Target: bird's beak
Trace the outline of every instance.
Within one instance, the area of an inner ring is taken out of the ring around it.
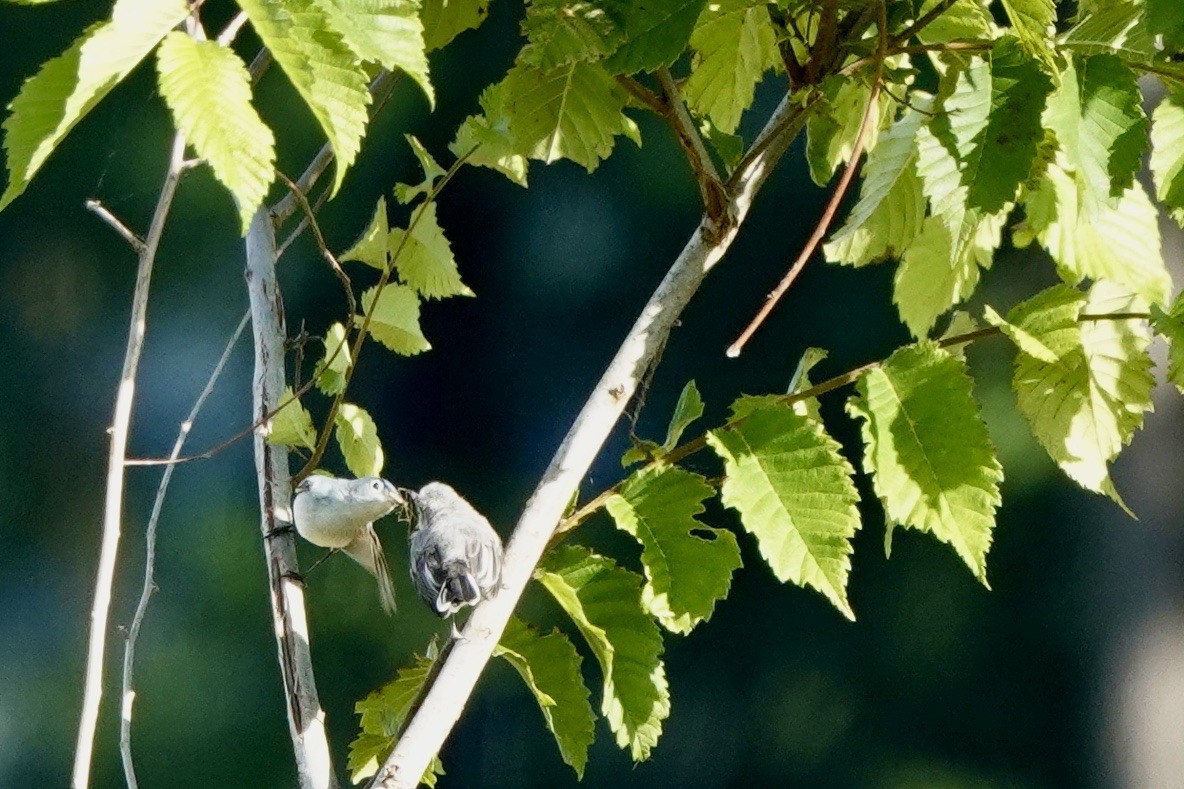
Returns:
[[[385,493],[388,499],[393,505],[402,506],[406,506],[406,500],[402,493],[402,490],[398,488],[390,481],[384,480]]]
[[[302,493],[308,491],[309,487],[309,483],[307,479],[303,480],[296,486],[295,491],[296,494]]]

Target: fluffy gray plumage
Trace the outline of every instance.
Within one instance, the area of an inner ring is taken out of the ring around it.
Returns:
[[[441,617],[451,616],[464,607],[494,596],[500,587],[503,550],[501,539],[487,520],[451,487],[439,482],[431,482],[416,493],[407,493],[416,527],[410,538],[410,568],[412,581],[420,597]]]
[[[397,488],[387,480],[371,477],[352,480],[321,475],[311,475],[298,485],[292,504],[294,524],[299,534],[314,545],[343,551],[369,571],[377,580],[383,609],[389,614],[395,612],[395,600],[392,581],[379,538],[373,527],[373,521],[386,515],[404,501]]]

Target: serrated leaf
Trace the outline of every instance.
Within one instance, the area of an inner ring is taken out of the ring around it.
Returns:
[[[405,286],[388,284],[375,303],[376,287],[363,292],[362,298],[363,312],[371,316],[368,332],[377,340],[389,349],[401,355],[410,356],[429,350],[431,346],[423,335],[419,325],[420,308],[419,299],[414,290]],[[356,316],[356,322],[361,325],[361,316]]]
[[[991,39],[996,37],[992,17],[983,0],[956,0],[918,33],[918,39],[925,44],[941,44],[956,40],[966,40],[970,41]],[[914,15],[916,19],[931,11],[946,0],[924,0]]]
[[[414,80],[434,107],[435,95],[430,79],[425,47],[419,0],[316,0],[316,4],[325,15],[331,29],[337,32],[352,51],[363,61],[377,63],[391,71],[402,71]]]
[[[199,41],[182,32],[175,31],[166,36],[158,51],[159,88],[177,126],[202,159],[209,163],[217,178],[234,195],[244,234],[257,209],[262,203],[274,178],[274,136],[253,107],[250,79],[246,66],[231,49],[214,41]]]
[[[708,434],[707,441],[724,462],[726,475],[721,491],[721,502],[739,512],[743,527],[757,538],[760,553],[778,579],[818,590],[848,618],[855,619],[845,590],[850,569],[851,541],[860,523],[856,505],[859,497],[852,481],[853,469],[840,453],[841,447],[826,432],[821,422],[798,413],[783,402],[755,403],[755,409],[737,403],[730,423]]]
[[[19,196],[65,136],[126,76],[189,11],[183,0],[117,0],[109,22],[93,26],[78,37],[63,54],[44,63],[36,74],[25,81],[17,95],[8,106],[9,113],[3,125],[9,183],[0,198],[0,211]]]
[[[1162,257],[1157,211],[1139,183],[1135,183],[1121,196],[1115,205],[1103,205],[1091,216],[1081,209],[1079,183],[1064,168],[1062,156],[1057,163],[1050,165],[1037,187],[1030,192],[1026,202],[1028,231],[1048,250],[1064,279],[1074,285],[1085,279],[1106,279],[1125,285],[1151,303],[1164,305],[1170,297],[1172,282]]]
[[[869,154],[864,166],[859,200],[851,210],[845,223],[824,246],[824,254],[829,261],[858,266],[901,255],[921,231],[926,212],[926,201],[916,169],[917,147],[917,133],[933,103],[930,97],[913,93],[914,107],[882,135],[877,145]]]
[[[338,33],[331,29],[326,14],[313,0],[239,0],[239,5],[249,18],[254,29],[311,111],[324,132],[335,155],[335,175],[332,193],[336,193],[360,149],[368,119],[367,109],[371,101],[366,74],[360,62]]]
[[[792,395],[811,388],[810,371],[819,363],[827,358],[829,352],[824,349],[815,347],[807,347],[801,356],[787,388],[787,395]],[[790,406],[798,415],[811,417],[821,423],[821,418],[818,401],[816,397],[794,400]]]
[[[397,184],[395,188],[395,194],[400,203],[409,204],[419,194],[428,195],[434,187],[437,180],[445,175],[446,171],[441,167],[417,138],[409,134],[405,137],[424,174],[424,180],[418,185]]]
[[[700,121],[700,132],[724,166],[725,171],[730,174],[739,163],[742,158],[745,148],[745,144],[743,138],[735,134],[726,134],[715,127],[707,117]]]
[[[991,544],[1003,475],[972,393],[972,384],[964,362],[930,342],[901,348],[879,366],[868,371],[858,382],[859,395],[848,400],[848,412],[862,420],[861,429],[865,445],[864,464],[889,521],[889,534],[893,525],[924,531],[952,546],[978,579],[986,586],[986,556]]]
[[[620,747],[628,749],[635,761],[646,760],[661,735],[662,723],[670,713],[669,690],[662,658],[663,644],[657,624],[642,610],[640,596],[641,578],[634,573],[619,567],[610,559],[578,546],[562,545],[546,556],[535,576],[560,605],[580,631],[600,664],[604,679],[601,709]]]
[[[661,66],[668,66],[677,59],[685,47],[706,0],[653,0],[652,2],[623,4],[621,24],[625,32],[625,42],[605,62],[605,67],[613,73],[630,74],[641,71],[652,71]]]
[[[1064,155],[1063,162],[1076,176],[1081,189],[1080,206],[1091,216],[1112,205],[1132,184],[1147,148],[1147,120],[1141,106],[1142,97],[1134,72],[1113,55],[1097,55],[1090,57],[1073,56],[1063,73],[1060,87],[1050,98],[1044,121],[1055,133]]]
[[[1057,16],[1054,0],[1002,0],[1003,7],[1021,44],[1028,53],[1046,64],[1050,73],[1057,73],[1056,54],[1053,38]]]
[[[607,499],[604,506],[619,529],[634,536],[642,546],[641,558],[647,580],[642,590],[642,605],[671,632],[687,634],[698,624],[710,618],[716,603],[726,597],[730,588],[732,575],[742,564],[736,538],[731,532],[706,526],[697,517],[704,512],[703,501],[713,496],[715,491],[702,476],[669,465],[659,465],[643,469],[631,476],[621,490]]]
[[[594,739],[594,715],[589,700],[589,692],[581,676],[581,659],[575,648],[565,635],[555,629],[545,636],[513,616],[509,622],[493,654],[503,658],[516,670],[538,702],[548,728],[554,736],[564,762],[573,768],[578,778],[582,779],[587,760],[588,749]]]
[[[1079,21],[1061,37],[1062,46],[1082,55],[1115,54],[1138,61],[1152,60],[1158,53],[1154,36],[1146,23],[1145,4],[1138,2],[1107,2],[1078,15]]]
[[[310,413],[294,397],[292,387],[285,387],[279,402],[280,408],[271,418],[266,435],[268,443],[287,446],[300,446],[311,450],[315,448],[317,436]]]
[[[416,290],[423,298],[442,298],[459,295],[474,296],[473,292],[461,281],[450,246],[438,222],[435,203],[426,203],[420,207],[409,231],[394,227],[390,232],[388,244],[395,265],[403,282]]]
[[[827,184],[840,164],[850,158],[871,93],[870,87],[853,78],[844,76],[830,76],[821,85],[824,101],[817,110],[808,115],[806,127],[807,133],[806,157],[812,180],[821,187]],[[873,123],[864,148],[871,150],[875,148],[878,125]],[[885,105],[892,105],[882,95],[876,99],[881,111]]]
[[[375,423],[369,413],[360,407],[349,403],[342,403],[337,413],[335,421],[335,437],[349,470],[356,478],[380,476],[384,462],[384,454]]]
[[[624,93],[613,78],[598,64],[574,63],[546,72],[520,63],[512,69],[501,84],[509,122],[508,130],[515,144],[515,152],[549,163],[567,157],[591,172],[612,152],[617,135],[625,135],[640,145],[639,130],[634,122],[622,113],[625,103]]]
[[[1147,351],[1151,337],[1145,320],[1094,320],[1078,322],[1081,313],[1140,312],[1145,306],[1123,289],[1110,283],[1098,282],[1087,296],[1065,285],[1054,286],[1012,309],[1008,315],[1008,322],[1038,339],[1042,346],[1056,356],[1056,363],[1047,361],[1047,354],[1032,354],[1029,344],[1018,344],[1013,381],[1021,411],[1025,414],[1037,439],[1067,475],[1089,490],[1106,494],[1125,508],[1109,477],[1108,463],[1115,458],[1141,425],[1144,413],[1152,409],[1151,393],[1154,383]]]
[[[456,137],[449,149],[457,157],[467,156],[466,163],[495,169],[520,186],[527,187],[527,161],[524,155],[517,153],[516,143],[509,129],[510,117],[506,107],[504,86],[499,83],[488,88],[482,93],[480,101],[486,114],[469,116],[458,129]]]
[[[1178,296],[1166,313],[1160,310],[1153,310],[1155,330],[1168,341],[1168,380],[1175,385],[1180,392],[1184,395],[1184,294]]]
[[[976,331],[979,327],[978,322],[967,312],[960,310],[955,310],[951,315],[950,321],[940,337],[942,341]],[[959,359],[965,359],[966,344],[957,344],[949,346],[944,346],[949,353]],[[990,310],[989,306],[985,309]]]
[[[721,0],[707,4],[690,38],[690,45],[694,51],[691,74],[682,87],[681,92],[690,109],[700,117],[709,117],[717,129],[727,134],[735,132],[743,113],[752,103],[757,85],[767,70],[779,62],[775,31],[765,5],[751,0]]]
[[[317,363],[315,374],[318,389],[327,395],[336,395],[345,390],[345,375],[350,363],[350,352],[344,326],[340,323],[334,323],[327,330],[324,342],[325,350],[323,358]]]
[[[694,380],[690,380],[684,387],[677,401],[671,417],[663,447],[668,452],[676,446],[686,428],[702,416],[704,409],[704,403]]]
[[[480,26],[487,17],[490,0],[422,0],[421,18],[423,22],[425,47],[429,52],[443,47],[459,34],[467,30]]]
[[[374,775],[393,749],[399,729],[426,680],[433,661],[423,657],[415,656],[411,665],[399,670],[396,679],[357,702],[354,709],[360,717],[358,737],[351,743],[347,763],[351,782],[356,784]],[[430,788],[435,786],[438,777],[445,772],[438,757],[434,755],[420,782]]]
[[[574,62],[599,60],[616,50],[623,43],[625,34],[614,14],[612,6],[586,0],[533,0],[529,3],[522,25],[523,33],[531,44],[520,53],[525,63],[543,69],[551,69]]]
[[[1150,159],[1150,168],[1155,180],[1158,199],[1168,210],[1177,223],[1184,227],[1184,91],[1173,91],[1163,98],[1153,113],[1150,138],[1152,147]]]
[[[1056,352],[1050,348],[1038,337],[1029,332],[1022,327],[1008,322],[988,305],[984,309],[984,319],[988,324],[997,328],[1006,336],[1024,353],[1039,361],[1049,364],[1056,364],[1059,360]]]
[[[361,262],[380,270],[385,270],[389,261],[389,250],[387,245],[389,232],[385,198],[380,197],[369,225],[358,240],[345,252],[338,257],[341,262],[352,261]]]

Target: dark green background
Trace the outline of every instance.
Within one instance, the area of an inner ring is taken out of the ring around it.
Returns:
[[[674,709],[652,760],[635,768],[600,721],[585,782],[588,786],[1136,786],[1147,736],[1181,742],[1178,719],[1156,717],[1181,681],[1181,410],[1176,394],[1162,388],[1147,431],[1117,465],[1116,480],[1142,521],[1128,521],[1112,504],[1066,483],[1029,436],[1008,392],[1008,349],[996,339],[971,352],[985,411],[1007,473],[986,592],[947,547],[916,533],[898,533],[891,562],[883,557],[883,514],[862,477],[864,528],[857,537],[850,592],[859,620],[849,624],[816,593],[776,583],[747,535],[740,534],[745,566],[712,621],[666,646]],[[166,161],[170,126],[143,66],[73,133],[26,193],[0,219],[0,787],[61,786],[67,781],[75,736],[100,523],[108,421],[123,349],[135,258],[83,205],[96,196],[134,227],[145,228]],[[697,223],[697,191],[666,129],[643,119],[644,149],[626,141],[591,177],[570,163],[532,167],[529,191],[488,170],[465,169],[441,199],[440,218],[476,298],[425,304],[422,324],[434,350],[409,360],[368,345],[351,396],[375,416],[388,453],[386,475],[405,486],[442,478],[462,490],[507,536],[533,485],[626,329]],[[134,737],[142,786],[290,786],[291,758],[268,610],[249,444],[242,443],[214,458],[180,468],[161,521],[156,595],[140,643]],[[883,356],[908,339],[890,301],[891,266],[842,271],[814,261],[741,360],[726,360],[723,351],[804,242],[826,196],[807,176],[799,142],[770,182],[729,254],[697,296],[670,340],[639,428],[656,438],[683,383],[695,378],[717,423],[736,394],[782,391],[803,348],[830,348],[822,377]],[[133,456],[163,456],[245,305],[241,247],[229,198],[203,169],[185,178],[167,228],[155,275],[131,446]],[[419,173],[401,135],[414,132],[439,157],[483,86],[500,78],[515,54],[519,4],[498,0],[485,27],[462,37],[431,61],[439,102],[434,114],[408,82],[373,127],[362,157],[321,220],[331,246],[341,250],[363,229],[378,196]],[[403,572],[396,572],[402,607],[394,620],[380,616],[371,580],[350,562],[335,558],[310,579],[308,602],[318,683],[339,767],[356,726],[353,702],[391,677],[442,626],[414,601]],[[445,748],[446,786],[571,785],[536,706],[508,665],[493,663]],[[9,101],[23,80],[109,5],[81,1],[42,8],[0,7],[0,100]],[[305,238],[280,263],[289,323],[317,333],[344,311],[339,287]],[[160,469],[131,469],[112,624],[128,624],[141,581],[144,523]],[[262,113],[278,132],[281,169],[294,177],[321,143],[311,119],[275,68],[256,91]],[[190,449],[204,449],[239,431],[249,420],[250,350],[244,342],[192,435]],[[1048,259],[1007,248],[986,280],[986,297],[1004,309],[1053,278]],[[121,634],[112,632],[94,785],[121,785],[116,742]],[[858,439],[839,392],[825,397],[823,415],[857,464]],[[636,566],[637,548],[597,520],[579,538]],[[583,486],[592,494],[619,479],[620,429]],[[392,518],[379,525],[394,567],[405,566],[405,529]],[[543,594],[532,588],[521,612],[535,623],[559,622]],[[761,91],[747,134],[777,101],[776,85]],[[709,522],[737,528],[734,516],[712,506]],[[585,672],[598,704],[600,675],[586,655]],[[228,6],[210,1],[203,14],[217,26]],[[689,465],[713,474],[713,460],[699,455]],[[1155,643],[1175,664],[1148,657]],[[305,398],[319,416],[324,400]]]

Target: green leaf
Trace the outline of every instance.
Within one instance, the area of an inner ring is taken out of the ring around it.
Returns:
[[[640,597],[641,578],[634,573],[619,567],[610,559],[579,546],[561,545],[546,556],[536,573],[537,578],[569,616],[581,632],[601,666],[604,678],[602,710],[620,748],[628,748],[635,761],[646,760],[661,735],[662,723],[670,713],[669,689],[662,660],[663,644],[659,628],[642,608]]]
[[[1133,184],[1113,206],[1101,205],[1092,216],[1081,208],[1079,183],[1064,168],[1062,156],[1056,164],[1051,165],[1027,198],[1027,225],[1016,243],[1022,245],[1025,233],[1034,235],[1049,252],[1056,263],[1062,278],[1074,285],[1084,279],[1106,279],[1125,285],[1151,303],[1162,305],[1169,301],[1172,283],[1162,257],[1157,211],[1139,183]]]
[[[422,4],[421,17],[423,22],[425,47],[429,52],[444,47],[458,34],[481,25],[487,16],[490,0],[423,0]]]
[[[757,85],[767,70],[779,62],[775,31],[765,5],[751,0],[720,0],[705,7],[690,38],[690,45],[694,51],[691,74],[682,87],[682,94],[691,110],[699,116],[710,118],[716,128],[727,134],[735,132],[743,113],[752,103]]]
[[[431,346],[423,335],[419,325],[420,303],[415,291],[409,287],[388,284],[375,303],[376,287],[362,293],[363,312],[371,316],[368,332],[377,340],[389,349],[401,355],[410,356],[429,350]],[[357,316],[356,320],[361,326],[361,316]]]
[[[531,0],[521,27],[531,45],[522,50],[521,56],[526,64],[547,70],[574,62],[583,62],[599,60],[616,50],[623,43],[625,34],[609,5],[585,0]]]
[[[512,616],[493,654],[503,658],[516,670],[538,702],[548,728],[554,736],[564,762],[572,767],[578,778],[582,779],[587,760],[588,749],[594,739],[594,714],[589,702],[589,691],[583,681],[581,673],[581,658],[568,638],[556,629],[544,637],[517,618]]]
[[[674,408],[663,445],[663,449],[668,452],[676,447],[685,429],[702,416],[704,409],[704,404],[694,380],[690,380],[684,387]]]
[[[375,423],[369,413],[360,407],[349,403],[342,403],[335,418],[335,435],[348,469],[356,478],[380,476],[384,463],[384,454]]]
[[[1029,342],[1019,341],[1013,380],[1020,408],[1031,425],[1035,436],[1066,474],[1087,489],[1105,494],[1124,506],[1109,477],[1107,464],[1116,457],[1141,425],[1144,413],[1152,409],[1151,393],[1154,383],[1147,351],[1151,337],[1145,320],[1094,320],[1078,322],[1081,313],[1142,312],[1146,306],[1127,291],[1111,283],[1099,282],[1085,295],[1065,285],[1057,285],[1020,304],[1008,313],[1008,322],[1038,340],[1045,352],[1036,351]]]
[[[424,179],[419,185],[412,185],[400,183],[395,185],[395,194],[398,201],[403,204],[410,204],[417,196],[430,194],[437,180],[447,173],[436,161],[417,138],[409,134],[405,136],[424,173]]]
[[[347,764],[351,782],[356,784],[374,775],[393,749],[400,728],[431,669],[432,661],[423,657],[415,656],[411,665],[400,670],[396,679],[357,702],[354,709],[360,716],[360,734],[351,744]],[[438,756],[434,756],[420,781],[430,788],[436,786],[437,777],[445,773]]]
[[[1151,61],[1158,53],[1154,36],[1146,23],[1146,4],[1138,2],[1105,2],[1079,15],[1079,22],[1061,37],[1063,46],[1081,55],[1114,54],[1137,61]]]
[[[1049,364],[1057,364],[1059,360],[1057,353],[1043,342],[1041,338],[1029,332],[1022,327],[1008,322],[989,305],[984,308],[984,320],[990,325],[1000,329],[1023,353],[1041,362]]]
[[[184,33],[175,31],[166,36],[158,51],[159,87],[176,125],[201,158],[209,163],[218,179],[235,197],[244,234],[257,209],[263,202],[274,179],[275,150],[273,133],[261,120],[251,102],[250,78],[246,66],[232,50],[214,41],[198,41]]]
[[[852,209],[844,225],[832,235],[830,242],[824,245],[824,254],[829,261],[856,266],[862,266],[889,257],[899,257],[921,231],[926,212],[926,201],[916,167],[918,131],[933,103],[928,97],[915,92],[912,97],[914,107],[882,135],[864,164],[859,200]]]
[[[57,146],[82,118],[102,100],[157,44],[188,12],[187,4],[181,0],[117,0],[109,22],[93,26],[76,39],[63,54],[44,63],[36,75],[26,80],[8,108],[9,113],[3,125],[9,183],[0,198],[0,211],[21,194]]]
[[[1075,173],[1081,189],[1080,205],[1091,216],[1114,204],[1131,186],[1147,148],[1147,120],[1141,106],[1142,97],[1134,72],[1113,55],[1072,58],[1062,75],[1061,86],[1050,99],[1044,122],[1055,132],[1069,170]]]
[[[622,113],[626,96],[612,77],[597,64],[574,63],[549,71],[543,71],[520,63],[512,69],[501,84],[505,94],[505,107],[509,114],[509,131],[515,142],[516,152],[549,163],[561,158],[568,158],[592,172],[613,150],[616,135],[625,135],[640,145],[639,130],[634,122]]]
[[[626,37],[625,43],[605,61],[605,67],[613,73],[630,74],[641,71],[651,71],[671,64],[680,56],[686,45],[706,0],[652,0],[652,2],[622,4],[623,26]]]
[[[317,435],[310,414],[293,395],[292,387],[285,387],[279,403],[281,407],[270,420],[270,428],[266,434],[268,443],[287,446],[300,446],[312,450],[316,447]]]
[[[669,465],[658,465],[643,469],[632,475],[620,491],[607,499],[605,507],[619,529],[633,535],[643,547],[641,558],[647,579],[641,595],[642,605],[671,632],[687,634],[698,624],[711,618],[716,602],[727,597],[733,572],[742,565],[739,548],[732,532],[706,526],[697,517],[704,512],[703,501],[714,495],[714,490],[702,476]]]
[[[1184,394],[1184,295],[1179,295],[1166,313],[1160,310],[1152,310],[1155,314],[1154,323],[1155,330],[1166,339],[1169,345],[1167,378]]]
[[[996,38],[992,17],[983,0],[956,0],[952,4],[919,32],[917,37],[924,44],[943,44],[956,40],[976,41]],[[923,0],[913,18],[917,18],[931,11],[946,0]],[[958,53],[942,53],[947,58]]]
[[[323,358],[317,363],[315,374],[317,387],[326,395],[336,395],[345,390],[345,374],[350,364],[350,352],[344,326],[340,323],[334,323],[329,327],[324,341],[325,351]]]
[[[1150,168],[1154,176],[1159,201],[1163,203],[1177,223],[1184,227],[1184,91],[1177,90],[1165,96],[1154,111],[1152,119]]]
[[[821,187],[827,184],[840,164],[850,158],[871,93],[870,87],[853,78],[844,76],[831,76],[824,80],[821,87],[825,102],[807,117],[807,141],[806,156],[812,180]],[[865,146],[869,151],[876,146],[876,134],[871,132]],[[878,97],[877,102],[882,105],[892,103]]]
[[[341,262],[352,261],[361,262],[380,270],[385,270],[389,261],[389,252],[387,244],[389,233],[385,199],[380,197],[369,225],[360,238],[345,252],[338,257]]]
[[[1050,73],[1057,73],[1057,57],[1053,39],[1057,17],[1054,0],[1002,0],[1002,4],[1017,36],[1024,49],[1033,57],[1045,63]]]
[[[326,14],[311,0],[239,0],[239,4],[250,20],[254,29],[311,111],[324,132],[335,155],[335,177],[332,189],[335,194],[360,149],[368,119],[367,109],[371,101],[366,75],[359,60],[336,32],[331,29]]]
[[[1149,33],[1163,35],[1164,48],[1170,52],[1180,52],[1184,47],[1184,6],[1173,0],[1146,0],[1146,16]]]
[[[726,134],[715,127],[708,117],[700,121],[700,131],[704,138],[714,151],[724,166],[725,171],[730,174],[739,163],[742,158],[745,148],[744,138],[734,134]]]
[[[1000,499],[999,487],[1003,474],[972,394],[972,384],[964,362],[928,342],[896,350],[883,364],[868,371],[858,382],[859,395],[848,400],[848,412],[860,418],[865,447],[864,466],[889,520],[888,540],[895,525],[927,532],[953,548],[980,581],[986,586],[986,561]]]
[[[707,441],[724,462],[726,474],[721,493],[723,504],[738,511],[743,527],[757,538],[760,552],[778,579],[817,589],[849,619],[855,619],[846,592],[852,549],[851,540],[859,526],[858,494],[852,481],[853,470],[821,422],[796,412],[790,404],[758,400],[754,409],[741,400],[734,405],[732,421],[707,435]]]
[[[824,349],[815,347],[807,347],[801,356],[787,388],[787,395],[793,395],[811,388],[811,381],[809,375],[811,369],[827,358],[829,352]],[[790,405],[796,414],[813,418],[821,423],[821,417],[817,397],[811,397],[794,401]]]
[[[527,187],[527,161],[524,155],[517,153],[516,142],[509,130],[510,119],[505,99],[504,85],[499,83],[486,89],[479,100],[486,114],[470,116],[459,127],[455,140],[450,146],[450,151],[457,157],[467,156],[466,163],[495,169],[520,186]]]
[[[426,203],[420,207],[410,231],[394,228],[390,231],[388,245],[402,281],[416,290],[424,298],[442,298],[459,295],[474,296],[473,292],[461,281],[450,246],[437,219],[435,203]]]
[[[401,71],[414,79],[434,108],[435,96],[430,79],[425,49],[423,24],[420,18],[420,0],[314,0],[326,18],[330,28],[338,33],[350,49],[363,61],[377,63],[392,71]]]

